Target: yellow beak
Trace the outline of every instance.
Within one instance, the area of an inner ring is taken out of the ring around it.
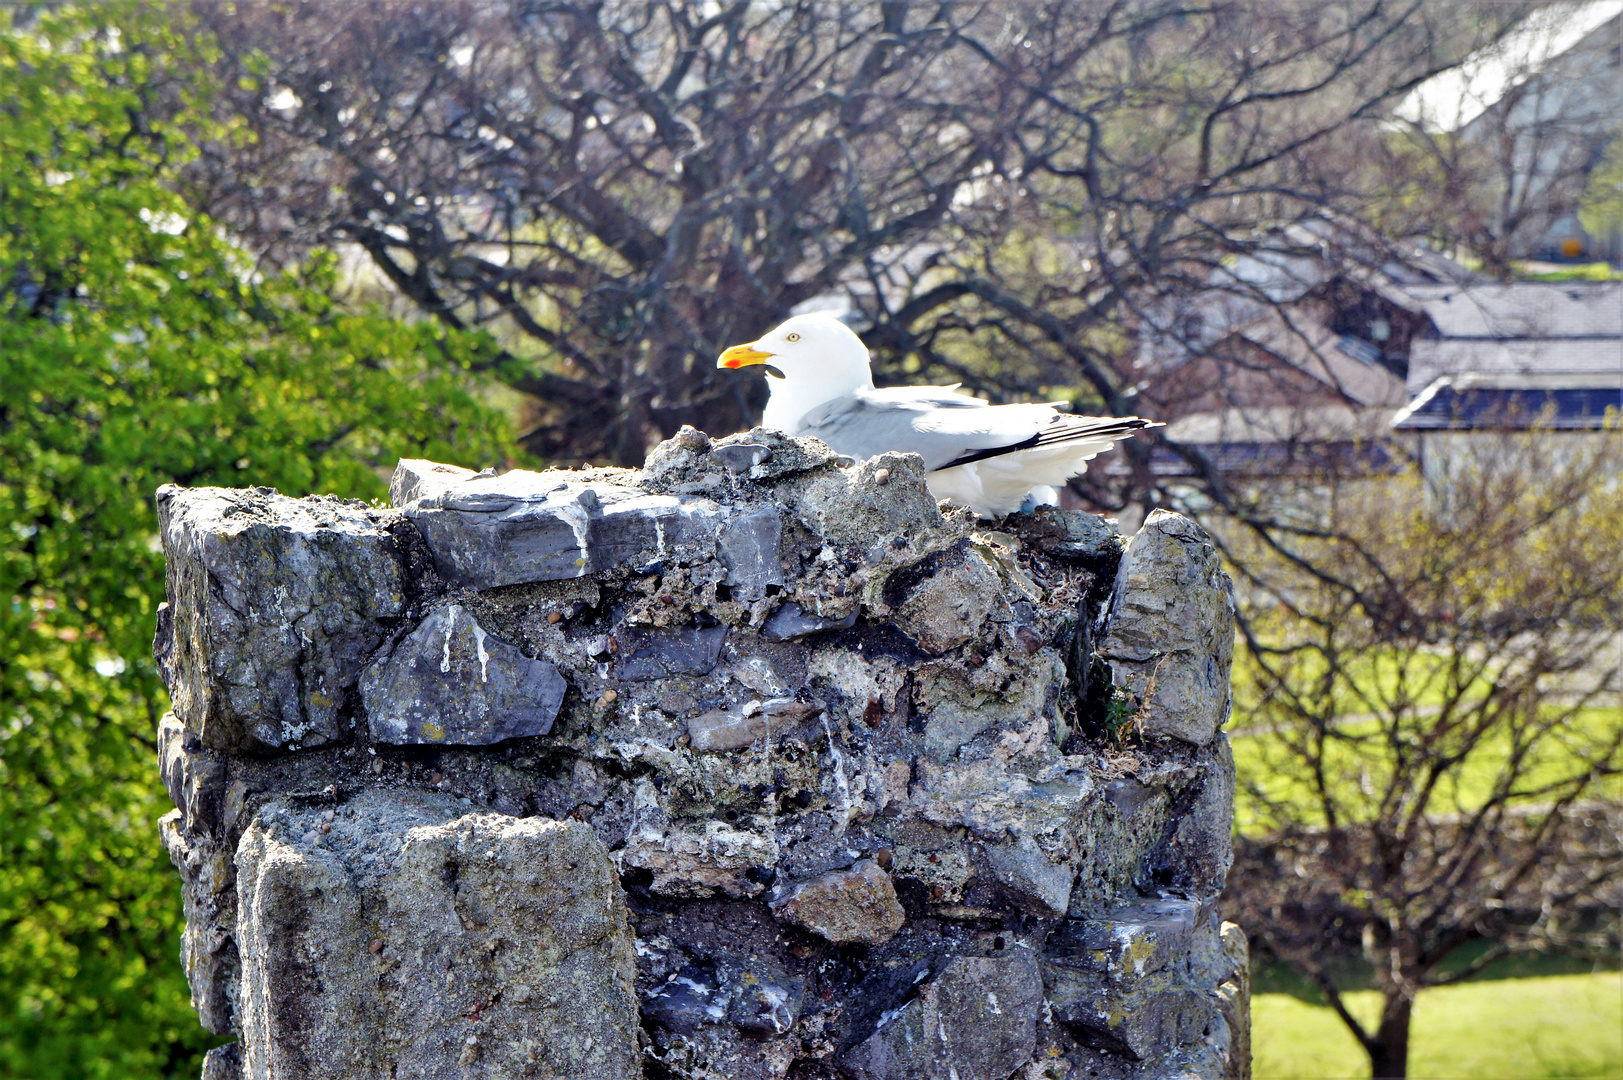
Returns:
[[[764,364],[775,355],[758,349],[752,344],[743,344],[728,348],[719,356],[717,368],[739,369],[746,366]]]

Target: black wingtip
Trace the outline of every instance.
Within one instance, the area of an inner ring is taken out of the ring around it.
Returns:
[[[966,454],[940,467],[948,468],[980,461],[1025,449],[1093,438],[1129,437],[1137,431],[1166,426],[1161,423],[1134,416],[1117,418],[1105,417],[1077,416],[1070,414],[1058,414],[1054,426],[1017,444],[981,450]]]

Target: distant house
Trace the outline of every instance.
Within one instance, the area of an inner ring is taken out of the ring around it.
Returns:
[[[1393,431],[1409,436],[1423,463],[1457,450],[1463,440],[1480,431],[1538,427],[1555,431],[1600,432],[1623,412],[1623,283],[1518,282],[1501,284],[1418,286],[1408,290],[1429,328],[1411,344],[1407,384],[1411,401],[1393,418]]]
[[[1297,228],[1294,253],[1242,259],[1177,309],[1164,309],[1141,336],[1135,368],[1147,414],[1167,419],[1166,440],[1192,448],[1229,478],[1268,477],[1299,466],[1316,469],[1332,461],[1384,469],[1412,459],[1433,463],[1459,450],[1462,440],[1483,431],[1533,427],[1590,432],[1604,430],[1610,409],[1623,409],[1623,283],[1488,282],[1437,254],[1415,246],[1378,261],[1367,248],[1356,262],[1328,249],[1316,257],[1306,240],[1321,234],[1345,241],[1346,234],[1318,224]],[[1162,446],[1151,464],[1167,480],[1201,471],[1187,457]]]
[[[1386,442],[1393,417],[1409,402],[1410,351],[1433,327],[1409,291],[1415,288],[1456,288],[1476,278],[1461,266],[1416,245],[1395,252],[1377,241],[1358,240],[1344,227],[1313,221],[1289,227],[1265,253],[1243,256],[1213,276],[1212,285],[1177,306],[1154,309],[1141,332],[1134,372],[1146,415],[1167,419],[1166,440],[1193,448],[1228,476],[1271,475],[1299,464],[1321,465],[1326,454],[1390,463]],[[1186,457],[1163,447],[1152,464],[1159,476],[1170,477],[1198,472]]]

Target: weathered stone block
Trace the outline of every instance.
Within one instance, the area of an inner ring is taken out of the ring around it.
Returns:
[[[772,459],[773,455],[772,449],[763,443],[749,442],[741,442],[728,445],[715,447],[711,452],[715,458],[721,461],[730,474],[746,476],[755,468],[764,464]]]
[[[1140,725],[1144,734],[1171,736],[1200,746],[1209,743],[1229,717],[1232,703],[1229,685],[1234,633],[1233,587],[1209,538],[1196,523],[1166,510],[1153,511],[1129,544],[1118,570],[1109,617],[1099,652],[1111,665],[1115,683],[1139,703]]]
[[[1218,1006],[1230,1030],[1231,1040],[1223,1080],[1251,1080],[1250,1006],[1251,997],[1249,944],[1243,929],[1235,923],[1225,921],[1221,927],[1221,942],[1227,970],[1226,977],[1217,986]]]
[[[226,773],[225,763],[217,752],[203,748],[197,735],[187,730],[173,714],[169,713],[160,719],[157,734],[160,774],[173,804],[181,813],[183,827],[196,832],[209,832],[219,828]]]
[[[1032,1057],[1044,987],[1029,949],[1016,949],[1004,957],[959,957],[949,960],[938,976],[920,986],[918,996],[881,1015],[876,1030],[845,1055],[841,1064],[859,1080],[912,1080],[923,1077],[956,1077],[960,1080],[1003,1080]]]
[[[1201,925],[1203,905],[1190,899],[1132,899],[1114,908],[1102,917],[1073,921],[1050,936],[1044,954],[1073,969],[1097,973],[1116,980],[1140,977],[1161,970],[1177,958],[1189,955],[1197,928]]]
[[[1221,733],[1196,756],[1198,772],[1179,798],[1172,811],[1166,831],[1145,860],[1148,873],[1157,879],[1201,895],[1214,895],[1222,891],[1233,857],[1233,831],[1235,772],[1232,747],[1226,734]]]
[[[850,868],[779,888],[769,903],[774,915],[781,920],[808,929],[834,943],[858,943],[876,945],[890,940],[906,921],[889,875],[872,860],[861,860]]]
[[[821,706],[780,697],[766,701],[751,701],[736,709],[712,711],[690,718],[687,723],[691,747],[697,751],[718,751],[739,749],[772,736],[775,730],[780,737],[796,733],[796,724],[822,712]]]
[[[1163,980],[1154,980],[1123,990],[1078,993],[1052,1003],[1054,1019],[1067,1027],[1084,1043],[1138,1060],[1153,1058],[1166,1048],[1197,1044],[1226,1025],[1214,997],[1201,990]]]
[[[1113,520],[1079,510],[1068,510],[1055,506],[1038,506],[1028,515],[1021,515],[1011,520],[1010,527],[1024,540],[1047,554],[1078,560],[1109,560],[1119,558],[1125,544]]]
[[[1029,836],[1002,843],[983,845],[983,851],[988,863],[997,879],[1009,892],[1022,909],[1043,918],[1058,918],[1066,915],[1077,873],[1075,866],[1063,856],[1057,859],[1046,852]]]
[[[515,647],[486,633],[469,611],[455,604],[431,613],[385,657],[373,664],[361,678],[360,689],[371,735],[376,741],[394,744],[488,745],[512,738],[542,735],[550,731],[568,685],[552,663],[527,657]]]
[[[805,979],[784,974],[770,964],[759,962],[740,963],[730,958],[710,965],[691,965],[670,976],[667,981],[643,996],[642,1018],[656,1031],[690,1037],[704,1027],[727,1024],[750,1036],[762,1039],[785,1035],[794,1028],[805,1005]]]
[[[230,851],[224,845],[183,829],[181,812],[176,809],[159,820],[159,837],[182,879],[186,923],[182,935],[181,957],[191,992],[191,999],[203,1028],[218,1035],[235,1031],[239,968],[235,934],[235,912],[230,890],[236,879]]]
[[[201,1080],[242,1080],[243,1074],[239,1043],[232,1043],[212,1049],[204,1057]]]
[[[1217,1028],[1228,1038],[1228,1025],[1220,1010],[1216,986],[1221,973],[1197,971],[1191,964],[1200,957],[1204,938],[1214,938],[1217,928],[1210,908],[1198,902],[1175,899],[1137,899],[1113,908],[1106,916],[1067,924],[1049,935],[1043,949],[1043,979],[1055,1018],[1085,1043],[1142,1060],[1164,1053],[1168,1048],[1199,1042]]]
[[[788,505],[802,523],[831,545],[864,550],[871,559],[900,539],[930,535],[944,525],[940,510],[926,483],[922,460],[918,455],[887,453],[856,464],[850,469],[825,469],[800,487],[786,491]],[[813,440],[794,440],[804,445],[822,445]],[[773,464],[789,456],[778,450]]]
[[[706,627],[683,627],[664,629],[641,627],[623,627],[616,632],[618,651],[615,655],[614,671],[618,678],[629,681],[647,681],[682,675],[704,675],[715,668],[729,632],[725,624]]]
[[[666,982],[644,996],[641,1011],[642,1019],[653,1028],[686,1036],[694,1034],[701,1026],[723,1022],[728,1016],[730,997],[723,989],[713,970],[706,972],[691,967],[670,976]]]
[[[735,599],[745,603],[753,603],[766,597],[769,586],[783,586],[784,580],[780,549],[781,525],[779,513],[774,507],[732,515],[723,522],[718,531],[719,554],[727,572],[725,582]]]
[[[953,759],[964,745],[987,732],[1023,729],[1046,714],[1050,693],[1064,677],[1064,669],[1051,652],[1048,657],[1022,666],[1021,678],[1011,681],[1007,688],[979,684],[964,666],[949,660],[917,668],[914,680],[913,700],[924,720],[922,746],[931,757],[942,762]]]
[[[731,995],[727,1015],[729,1021],[740,1030],[757,1037],[781,1036],[790,1032],[798,1020],[804,1004],[805,980],[757,965],[755,970],[739,971],[730,981]]]
[[[481,590],[522,583],[568,580],[608,569],[666,558],[699,561],[715,555],[725,516],[716,504],[702,498],[647,494],[636,489],[609,484],[583,484],[558,474],[515,470],[499,476],[471,478],[405,506],[405,512],[421,530],[439,574],[450,584]],[[758,521],[736,532],[731,550],[740,572],[751,580],[771,574],[761,566],[773,563],[761,552],[774,541],[763,523]]]
[[[438,496],[455,485],[478,476],[474,470],[421,459],[400,459],[391,478],[390,493],[392,505],[401,507],[424,498]]]
[[[294,500],[263,490],[185,489],[168,484],[157,492],[160,531],[167,561],[171,638],[154,647],[164,657],[175,714],[207,747],[231,752],[318,746],[347,736],[343,709],[360,674],[388,633],[385,621],[402,615],[406,605],[406,584],[398,546],[383,515],[360,504],[331,499]]]
[[[798,603],[788,602],[776,608],[763,625],[761,634],[769,640],[781,642],[795,639],[813,633],[837,629],[849,628],[855,624],[861,611],[854,609],[842,617],[824,617],[809,613]]]
[[[466,812],[449,796],[372,790],[327,815],[314,809],[271,804],[247,831],[238,850],[242,976],[242,1050],[245,1077],[407,1078],[552,1075],[619,1080],[638,1073],[632,943],[626,909],[604,847],[586,824]]]
[[[939,656],[976,638],[993,612],[1005,606],[997,573],[970,543],[964,541],[892,576],[886,588],[886,600],[893,607],[895,622],[929,654]]]
[[[722,821],[709,821],[697,828],[674,827],[657,812],[638,822],[616,856],[624,865],[652,871],[651,890],[672,897],[701,898],[719,894],[735,898],[757,896],[765,890],[767,878],[758,871],[774,869],[780,858],[780,847],[774,836],[735,828]],[[643,786],[638,801],[646,805],[654,801]]]

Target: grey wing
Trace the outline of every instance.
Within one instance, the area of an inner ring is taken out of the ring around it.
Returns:
[[[863,458],[889,451],[920,453],[927,470],[938,469],[981,447],[1009,444],[1032,438],[1047,420],[1041,413],[1024,411],[1039,408],[1051,419],[1053,410],[1038,406],[992,408],[982,401],[939,387],[911,387],[864,391],[828,402],[807,413],[795,434],[815,436],[842,454]]]

